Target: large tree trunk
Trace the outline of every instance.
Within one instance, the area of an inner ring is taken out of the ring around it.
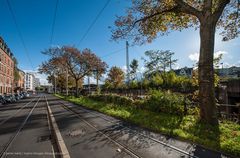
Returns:
[[[215,100],[214,83],[214,70],[213,66],[214,50],[215,30],[216,24],[214,24],[210,18],[206,18],[201,22],[200,29],[200,42],[201,40],[200,47],[199,68],[199,96],[200,110],[200,114],[201,120],[211,124],[214,125],[218,124],[217,115],[216,111],[217,112]]]

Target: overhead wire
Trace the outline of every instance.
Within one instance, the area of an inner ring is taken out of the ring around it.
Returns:
[[[100,57],[101,58],[105,58],[110,56],[114,54],[116,54],[122,51],[123,50],[125,50],[125,48],[121,48],[121,49],[114,51],[105,55]]]
[[[14,22],[16,29],[18,33],[18,35],[20,39],[22,44],[25,51],[24,51],[29,61],[30,65],[32,68],[33,69],[34,69],[29,53],[27,48],[23,37],[18,24],[16,18],[15,14],[14,13],[13,9],[9,0],[6,0],[7,4],[8,7]]]
[[[56,0],[56,4],[55,7],[53,20],[51,32],[50,40],[50,44],[52,44],[53,40],[55,26],[57,14],[58,4],[59,4],[59,0]]]
[[[118,50],[112,52],[108,54],[106,54],[100,57],[101,58],[105,58],[118,53],[126,49],[125,47],[123,48],[122,48]],[[133,47],[134,46],[129,46],[129,48]]]
[[[112,0],[107,0],[104,6],[103,7],[92,22],[86,31],[83,35],[78,44],[76,45],[79,46],[86,37],[94,25],[101,15],[110,2]]]

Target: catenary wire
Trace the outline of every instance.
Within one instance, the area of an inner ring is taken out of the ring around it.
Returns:
[[[77,45],[78,47],[86,37],[94,25],[101,15],[110,2],[112,0],[107,0],[104,6],[97,15],[93,21],[90,25],[87,30],[82,37]]]
[[[14,22],[17,31],[22,44],[25,51],[24,51],[32,68],[33,69],[34,69],[29,53],[25,42],[21,32],[19,26],[17,22],[16,17],[14,13],[13,9],[9,0],[6,0],[7,4],[8,7]]]

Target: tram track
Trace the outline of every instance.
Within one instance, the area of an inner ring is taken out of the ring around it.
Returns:
[[[31,110],[30,110],[28,114],[24,119],[20,125],[17,129],[16,131],[4,145],[2,150],[0,152],[0,158],[2,158],[6,157],[7,153],[8,150],[14,141],[22,130],[32,114],[34,110],[38,104],[38,103],[41,98],[41,95],[33,106]],[[8,120],[7,118],[5,122],[4,120],[4,123],[1,124],[3,124],[7,122],[8,121],[12,118],[14,117],[10,117]],[[30,104],[31,102],[32,104],[33,100],[29,102],[30,103],[25,105],[25,106]]]

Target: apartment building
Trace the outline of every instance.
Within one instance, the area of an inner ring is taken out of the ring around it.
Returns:
[[[40,87],[40,79],[39,78],[35,78],[35,80],[34,84],[35,88],[38,87]]]
[[[25,83],[24,87],[25,85],[25,90],[30,91],[34,91],[35,89],[35,83],[34,85],[35,81],[35,77],[33,73],[26,72],[25,75]]]
[[[13,55],[7,45],[1,37],[0,38],[0,94],[5,94],[3,93],[9,94],[7,93],[12,93],[14,88],[14,66]]]
[[[24,86],[25,90],[30,91],[35,91],[35,88],[40,86],[40,79],[35,77],[34,73],[29,72],[25,72],[25,81]]]
[[[25,72],[19,69],[18,70],[19,78],[15,83],[15,91],[18,92],[24,91],[25,89],[24,84],[25,86]]]

